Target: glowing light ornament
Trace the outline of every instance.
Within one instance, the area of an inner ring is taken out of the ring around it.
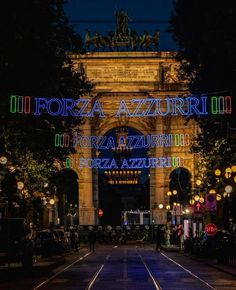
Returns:
[[[229,96],[214,96],[212,97],[211,98],[211,113],[214,114],[231,114],[232,110],[231,103],[231,97]]]
[[[10,99],[10,112],[13,113],[18,113],[22,114],[22,113],[26,114],[30,114],[31,112],[31,97],[29,96],[20,96],[12,95]]]
[[[0,163],[3,165],[7,164],[7,160],[8,162],[7,157],[3,156],[2,156],[0,158]]]
[[[22,190],[24,187],[24,183],[22,181],[18,181],[17,184],[17,189]]]
[[[195,195],[194,198],[195,201],[199,201],[200,200],[200,196],[199,195]]]
[[[200,186],[202,182],[200,179],[197,179],[196,181],[196,185]]]
[[[231,168],[232,172],[236,172],[236,165],[233,165]]]
[[[209,192],[209,194],[216,194],[216,190],[212,189],[210,189]]]
[[[200,203],[204,203],[204,198],[202,197],[200,197],[199,200]]]
[[[230,193],[231,193],[233,189],[231,185],[227,185],[226,187],[225,185],[225,192]]]
[[[65,133],[66,134],[55,134],[54,141],[55,139],[55,144],[54,142],[55,147],[57,147],[68,148],[70,144],[70,138],[69,134]]]
[[[55,204],[55,200],[54,199],[50,199],[49,201],[50,205],[54,205]]]
[[[131,99],[130,101],[124,100],[120,100],[118,111],[114,112],[114,116],[120,118],[121,116],[130,117],[149,117],[162,116],[162,117],[170,115],[175,116],[181,115],[186,116],[199,115],[209,115],[207,104],[207,97],[205,96],[198,97],[194,96],[182,97],[176,97],[155,98]],[[76,100],[67,98],[56,98],[34,97],[34,115],[38,116],[46,113],[52,116],[63,116],[86,117],[105,117],[101,104],[98,99],[87,98],[89,99],[81,98]],[[211,99],[211,114],[229,114],[232,112],[231,103],[231,96],[213,96]],[[19,96],[12,95],[10,102],[10,113],[20,113],[29,114],[31,110],[30,109],[31,97]],[[177,142],[181,143],[183,141],[180,140]]]
[[[190,199],[189,203],[191,204],[189,205],[194,205],[195,201],[194,199]]]
[[[222,199],[221,195],[219,194],[216,195],[216,200],[219,201]]]
[[[227,167],[225,171],[225,176],[227,179],[231,177],[231,175],[232,171],[230,167]]]
[[[221,174],[221,170],[220,169],[216,169],[214,172],[214,173],[216,176],[220,176]]]

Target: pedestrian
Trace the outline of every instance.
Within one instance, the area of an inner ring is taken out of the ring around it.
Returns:
[[[170,235],[171,231],[170,233],[170,228],[167,226],[165,230],[165,243],[168,248],[170,245]]]
[[[88,235],[88,240],[89,244],[90,252],[92,251],[93,252],[95,251],[96,235],[95,231],[92,229],[90,229]]]
[[[157,227],[156,238],[156,251],[160,251],[161,249],[161,244],[162,234],[160,226]]]
[[[78,235],[76,231],[74,230],[76,229],[71,229],[71,235],[70,233],[71,243],[71,249],[76,251],[77,253],[78,249]]]
[[[178,245],[180,249],[180,251],[183,249],[184,245],[184,235],[183,228],[181,224],[180,223],[177,227],[177,233],[178,241]]]

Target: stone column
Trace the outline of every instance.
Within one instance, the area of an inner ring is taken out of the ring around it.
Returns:
[[[165,168],[152,168],[150,171],[150,203],[151,219],[155,221],[153,222],[156,224],[165,224],[166,222],[165,198],[165,188],[164,184],[165,180]],[[163,157],[164,151],[163,147],[161,146],[157,147],[151,148],[150,153],[150,157],[158,158],[159,157]],[[156,121],[153,127],[153,134],[162,134],[163,132],[163,124],[161,118],[156,118]],[[161,203],[164,207],[162,209],[158,208]]]
[[[79,214],[79,224],[82,225],[94,225],[96,224],[95,219],[95,210],[93,202],[93,184],[92,169],[90,168],[77,168],[79,179],[78,186],[79,194],[79,208],[78,206]],[[92,155],[91,148],[85,148],[77,147],[77,158],[92,158]],[[81,135],[86,136],[91,136],[91,126],[90,121],[91,120],[87,119],[82,127]]]

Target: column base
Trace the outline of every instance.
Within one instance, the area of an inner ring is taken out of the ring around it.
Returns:
[[[167,211],[164,209],[153,209],[152,213],[152,217],[154,220],[154,224],[163,225],[167,223]]]
[[[88,208],[82,207],[84,208],[79,208],[79,225],[95,225],[97,224],[95,216],[95,212],[96,212],[95,208]]]

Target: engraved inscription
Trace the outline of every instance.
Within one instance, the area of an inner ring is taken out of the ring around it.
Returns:
[[[110,65],[100,66],[101,67],[95,66],[88,66],[86,71],[87,77],[91,80],[96,80],[96,82],[152,82],[157,82],[159,79],[159,74],[158,69],[156,65],[144,65],[136,66],[114,65],[108,64]]]

